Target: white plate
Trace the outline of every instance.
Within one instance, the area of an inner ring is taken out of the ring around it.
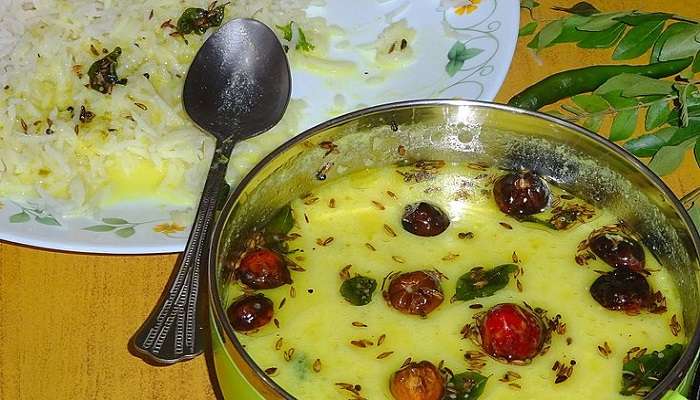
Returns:
[[[413,63],[377,80],[378,74],[360,53],[354,60],[362,72],[334,83],[332,77],[313,74],[302,68],[292,68],[293,82],[292,98],[305,99],[310,106],[299,125],[303,130],[331,117],[362,106],[418,98],[457,98],[493,100],[505,78],[516,46],[519,18],[519,2],[515,0],[434,0],[430,1],[402,0],[328,0],[328,7],[308,9],[308,14],[324,16],[329,23],[342,26],[353,49],[375,40],[388,23],[404,19],[416,32]],[[154,204],[131,204],[107,210],[97,218],[74,218],[58,221],[38,208],[5,200],[0,203],[0,239],[45,248],[81,252],[125,254],[165,253],[183,251],[190,227],[173,222],[172,209]],[[454,65],[454,76],[447,74],[448,53],[454,48],[461,48],[463,54],[471,56],[460,65]],[[354,52],[335,50],[329,55],[341,57]],[[345,102],[339,108],[336,95],[341,92]]]

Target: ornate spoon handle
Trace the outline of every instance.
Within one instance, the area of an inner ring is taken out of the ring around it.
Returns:
[[[208,243],[208,235],[213,224],[222,188],[226,186],[225,177],[229,157],[233,148],[232,144],[217,144],[217,149],[205,183],[195,219],[186,247],[177,269],[171,277],[158,304],[148,318],[134,336],[133,341],[136,350],[152,361],[159,363],[170,364],[193,358],[203,352],[206,324],[202,323],[206,316],[206,308],[203,303],[204,292],[200,286],[200,278],[204,274],[205,254]]]

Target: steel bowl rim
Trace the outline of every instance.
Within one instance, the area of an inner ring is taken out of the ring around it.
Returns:
[[[267,155],[252,168],[229,195],[208,241],[208,253],[205,257],[208,279],[208,295],[210,306],[216,321],[214,325],[223,329],[223,336],[231,342],[238,353],[265,384],[286,400],[297,400],[268,376],[254,361],[244,349],[236,337],[234,330],[228,322],[221,304],[216,279],[215,266],[218,248],[225,223],[228,219],[232,210],[232,206],[253,178],[270,162],[295,145],[331,128],[358,118],[378,113],[409,108],[415,108],[449,106],[467,106],[497,110],[538,118],[565,127],[606,147],[621,157],[635,168],[637,172],[642,174],[667,198],[686,226],[696,251],[700,255],[700,235],[686,209],[678,198],[666,184],[641,161],[618,145],[595,133],[568,121],[543,113],[521,109],[503,104],[482,101],[454,99],[420,99],[386,103],[353,111],[317,124],[283,143]],[[700,324],[696,328],[680,359],[660,384],[643,398],[647,400],[660,399],[668,391],[677,387],[690,369],[700,346]]]

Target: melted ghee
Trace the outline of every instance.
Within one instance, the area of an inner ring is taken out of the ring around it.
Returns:
[[[361,384],[361,396],[370,399],[390,399],[389,378],[409,356],[414,360],[428,360],[437,365],[442,360],[456,374],[469,368],[463,354],[481,349],[459,333],[477,311],[468,306],[479,302],[485,308],[504,302],[525,303],[548,310],[550,318],[559,313],[567,329],[563,335],[553,334],[550,350],[527,366],[505,365],[489,358],[481,374],[489,377],[482,399],[620,399],[621,369],[626,352],[634,346],[660,351],[665,344],[686,342],[683,337],[673,337],[669,325],[672,315],[681,315],[679,296],[670,275],[647,253],[647,269],[654,271],[648,279],[653,289],[662,291],[667,298],[668,312],[659,315],[647,313],[635,316],[606,310],[592,299],[588,288],[599,275],[593,270],[611,270],[601,261],[593,260],[585,267],[574,262],[577,246],[593,229],[616,221],[615,216],[599,209],[592,220],[565,231],[552,231],[531,223],[520,223],[498,211],[490,191],[495,171],[473,171],[462,164],[444,167],[433,180],[407,182],[394,168],[364,171],[327,183],[309,197],[291,202],[296,224],[292,231],[302,236],[289,244],[299,251],[289,256],[307,271],[292,273],[294,284],[263,292],[274,301],[279,328],[271,323],[258,332],[238,336],[248,352],[262,369],[277,368],[272,378],[298,399],[346,399],[353,396],[335,383]],[[436,268],[448,278],[441,281],[446,300],[426,318],[405,315],[389,307],[378,289],[367,306],[352,306],[339,295],[341,269],[352,264],[350,271],[382,281],[390,272]],[[508,286],[490,297],[464,302],[450,302],[458,278],[475,266],[492,267],[511,262],[515,251],[524,270],[521,293],[512,278]],[[417,237],[403,230],[400,222],[405,205],[425,199],[447,211],[452,223],[447,230],[435,238]],[[572,376],[563,383],[555,384],[554,361],[566,362],[577,361]],[[509,370],[522,376],[514,381],[520,388],[498,380]],[[368,339],[373,344],[363,349],[351,344],[352,340]],[[613,352],[605,358],[597,348],[607,342]],[[231,284],[229,298],[237,297],[241,289]],[[465,232],[473,232],[473,238],[459,238]],[[332,236],[333,240],[324,246],[317,244]],[[386,229],[385,224],[397,234],[394,238]],[[331,199],[336,203],[334,208],[328,207]],[[508,229],[499,223],[505,222],[513,228]]]

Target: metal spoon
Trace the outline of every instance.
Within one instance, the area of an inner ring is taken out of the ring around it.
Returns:
[[[208,312],[203,302],[204,292],[200,286],[200,278],[205,272],[202,265],[208,237],[223,188],[228,188],[224,180],[229,158],[236,143],[267,131],[279,122],[288,104],[291,88],[291,77],[285,53],[274,33],[262,23],[251,19],[235,19],[224,25],[207,39],[196,55],[189,69],[184,85],[183,96],[184,108],[192,120],[201,128],[217,138],[216,149],[203,191],[192,230],[179,266],[173,273],[157,306],[132,339],[137,351],[148,360],[159,363],[170,364],[195,357],[203,351],[206,330],[202,323]]]

